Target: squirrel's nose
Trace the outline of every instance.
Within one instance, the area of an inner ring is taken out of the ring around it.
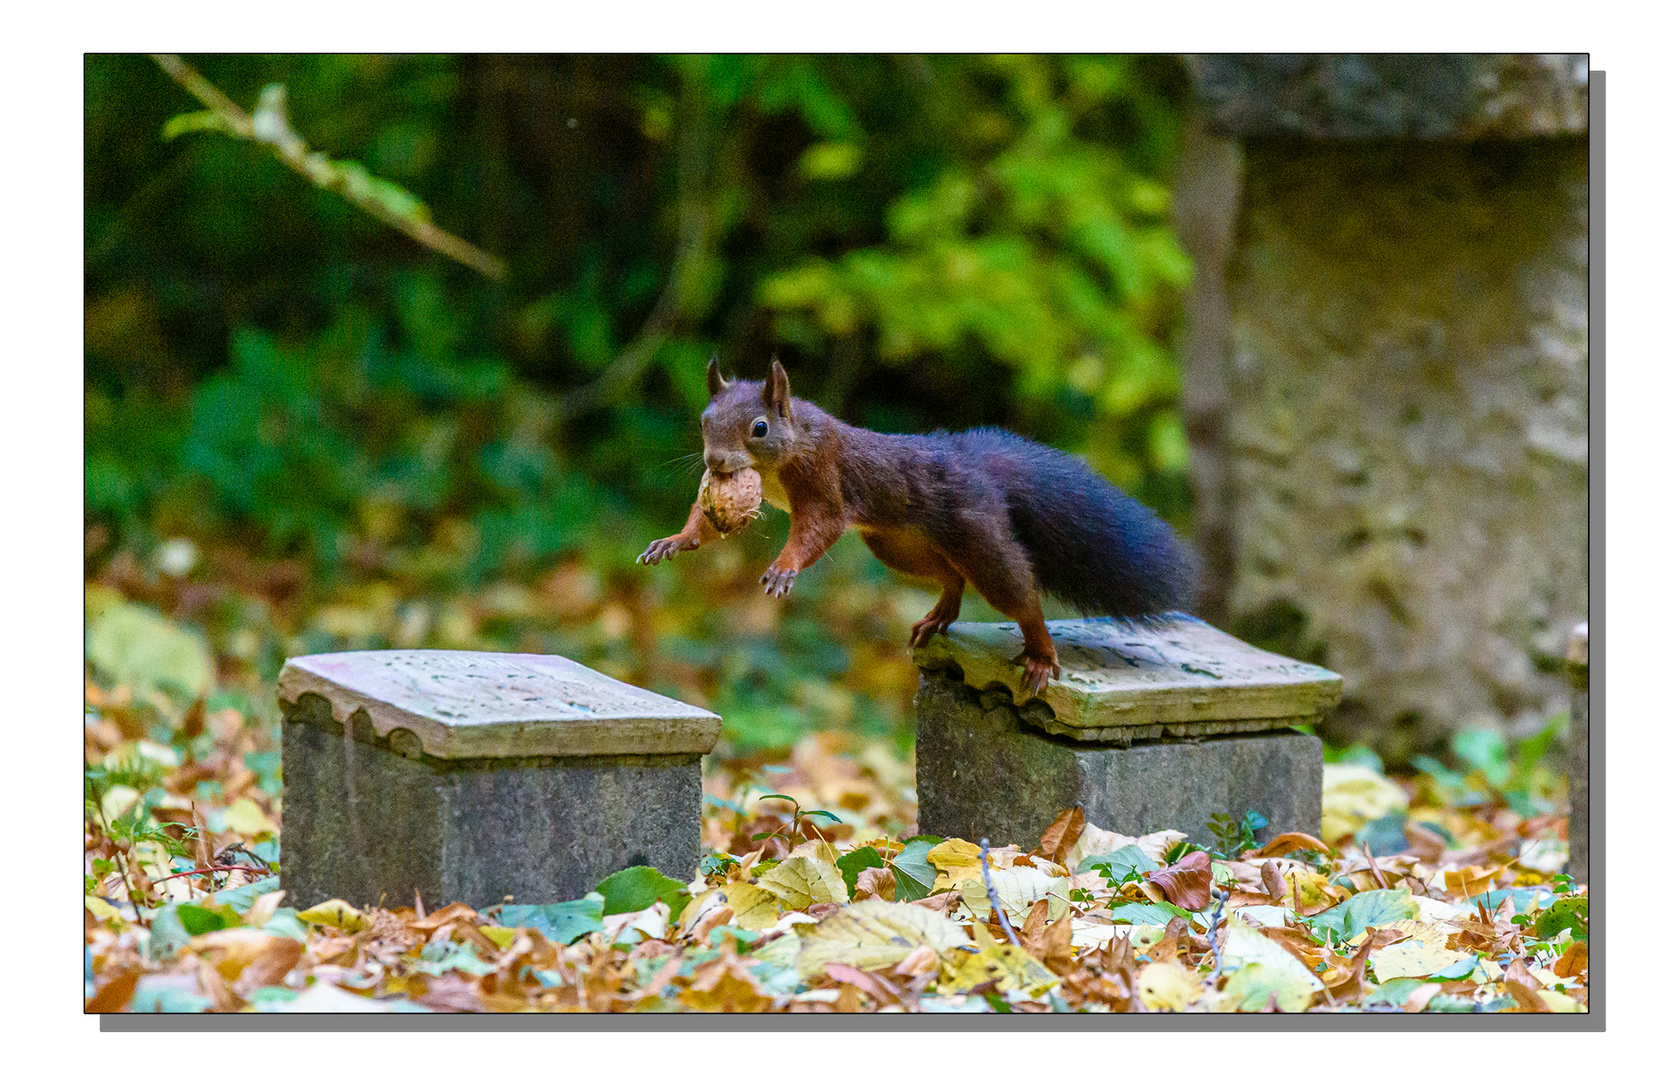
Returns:
[[[744,467],[744,463],[737,456],[729,452],[709,451],[704,456],[706,465],[710,471],[721,474],[729,475]]]

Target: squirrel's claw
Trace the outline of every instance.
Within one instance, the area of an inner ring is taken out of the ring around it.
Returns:
[[[765,592],[769,595],[782,598],[790,593],[797,575],[797,571],[780,568],[776,564],[769,568],[760,580]]]
[[[1035,696],[1043,694],[1052,675],[1058,679],[1062,673],[1057,659],[1052,656],[1050,658],[1036,657],[1024,651],[1016,660],[1020,663],[1024,663],[1023,686]]]
[[[678,535],[653,541],[643,553],[637,557],[637,563],[654,565],[666,559],[672,559],[679,551],[689,549],[696,545],[687,543]]]

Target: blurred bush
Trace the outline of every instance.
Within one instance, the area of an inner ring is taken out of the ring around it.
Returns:
[[[584,545],[632,550],[683,514],[697,470],[695,416],[703,402],[701,368],[716,349],[729,369],[753,375],[776,350],[802,391],[856,422],[895,431],[999,423],[1083,452],[1114,479],[1180,517],[1184,460],[1171,341],[1186,263],[1167,223],[1164,178],[1175,146],[1180,71],[1162,57],[647,57],[212,56],[193,59],[206,77],[247,108],[269,82],[286,84],[294,127],[316,148],[415,191],[442,226],[508,261],[510,278],[497,284],[426,250],[285,169],[259,147],[207,131],[162,138],[167,120],[197,106],[145,56],[89,56],[86,62],[86,466],[88,518],[124,542],[176,532],[233,534],[264,550],[301,554],[329,574],[357,544],[422,543],[447,519],[468,521],[478,536],[466,577],[520,572]]]

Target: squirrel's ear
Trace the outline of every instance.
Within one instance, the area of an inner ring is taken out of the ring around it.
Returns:
[[[710,396],[713,398],[726,388],[729,383],[722,376],[719,369],[717,355],[712,353],[707,372],[707,383]]]
[[[783,366],[775,355],[772,361],[771,368],[763,387],[763,404],[774,409],[782,416],[788,418],[790,414],[790,390],[788,377]]]

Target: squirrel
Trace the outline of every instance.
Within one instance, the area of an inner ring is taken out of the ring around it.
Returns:
[[[911,630],[910,645],[919,648],[958,619],[965,582],[974,585],[992,607],[1017,622],[1023,635],[1023,687],[1037,696],[1062,670],[1041,609],[1041,594],[1057,595],[1086,614],[1144,619],[1188,606],[1196,561],[1191,548],[1154,512],[1115,488],[1080,459],[997,428],[915,435],[884,434],[848,425],[806,400],[792,398],[787,371],[775,357],[765,381],[727,380],[712,356],[707,372],[710,401],[700,418],[705,464],[717,476],[753,467],[761,476],[763,498],[791,514],[788,540],[759,582],[772,597],[788,596],[799,572],[814,564],[849,527],[855,529],[879,561],[898,572],[939,582],[941,598]],[[681,532],[652,542],[636,561],[652,565],[719,537],[696,500]]]

